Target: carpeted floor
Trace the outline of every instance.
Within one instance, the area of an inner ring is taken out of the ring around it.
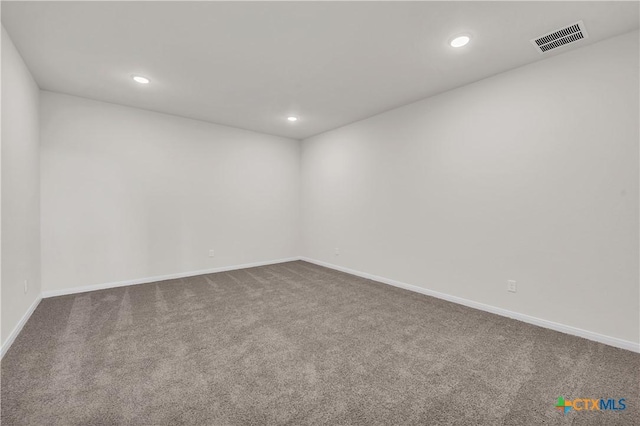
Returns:
[[[272,425],[356,425],[437,425],[640,424],[639,393],[640,355],[435,299],[303,262],[289,263],[60,297],[43,300],[2,361],[2,425]],[[626,398],[627,410],[617,412],[559,412],[554,406],[559,395],[568,398]]]

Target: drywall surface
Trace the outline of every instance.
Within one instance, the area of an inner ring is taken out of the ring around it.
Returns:
[[[639,342],[639,236],[638,175],[639,108],[638,31],[565,53],[302,141],[302,193],[303,257],[427,288],[435,291],[632,342]],[[507,292],[507,280],[517,281],[517,293]]]
[[[298,141],[152,112],[43,91],[41,95],[42,255],[43,291],[49,292],[108,283],[189,272],[298,256],[299,251],[299,167],[300,147]]]
[[[1,231],[1,256],[2,260],[1,277],[1,307],[2,311],[1,338],[3,347],[30,308],[40,296],[40,202],[39,137],[39,89],[3,26],[2,31],[2,97],[1,190],[2,194]],[[28,280],[26,293],[24,280]]]

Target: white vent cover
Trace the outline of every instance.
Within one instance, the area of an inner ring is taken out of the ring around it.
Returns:
[[[571,44],[588,37],[584,24],[581,20],[575,23],[563,28],[553,31],[531,40],[532,44],[535,46],[539,53],[544,53],[558,48],[564,45]]]

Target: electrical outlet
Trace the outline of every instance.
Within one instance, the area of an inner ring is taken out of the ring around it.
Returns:
[[[210,249],[209,252],[209,257],[214,257],[215,253],[213,249]]]
[[[26,294],[28,291],[28,280],[24,280],[24,293]]]
[[[517,293],[517,282],[514,280],[508,280],[507,283],[507,291],[515,293],[516,291]]]
[[[339,256],[340,253],[339,248],[335,248],[335,251],[334,252],[336,256]]]

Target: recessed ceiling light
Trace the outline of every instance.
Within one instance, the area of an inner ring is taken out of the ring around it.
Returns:
[[[287,120],[291,122],[296,122],[298,119],[298,117],[293,116],[289,116],[288,118],[287,116]]]
[[[461,47],[466,45],[470,41],[470,37],[465,35],[461,35],[463,36],[458,36],[451,40],[450,45],[453,47]]]
[[[141,84],[147,84],[151,81],[148,78],[136,75],[132,76],[133,80]]]

